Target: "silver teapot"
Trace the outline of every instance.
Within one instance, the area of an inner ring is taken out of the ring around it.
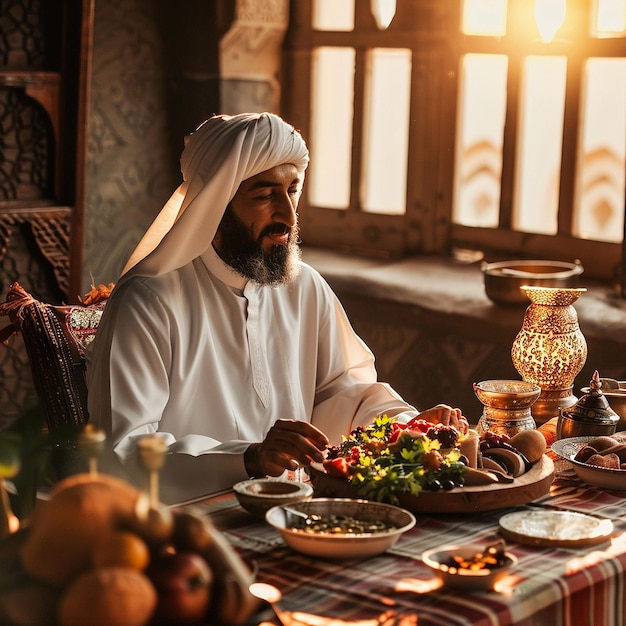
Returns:
[[[615,433],[620,417],[610,406],[608,401],[601,390],[602,384],[596,369],[589,386],[588,391],[572,406],[560,409],[556,432],[557,439],[582,436],[594,436],[611,435]]]

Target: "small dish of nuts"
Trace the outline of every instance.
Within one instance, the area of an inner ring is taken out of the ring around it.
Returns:
[[[484,591],[493,589],[494,585],[505,576],[510,568],[517,560],[513,554],[504,551],[504,541],[500,540],[490,545],[471,544],[442,546],[425,551],[422,555],[422,561],[434,571],[444,586],[472,591]]]

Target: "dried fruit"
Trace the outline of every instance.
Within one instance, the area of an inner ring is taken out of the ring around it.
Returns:
[[[599,452],[600,452],[617,444],[618,442],[617,440],[609,436],[599,436],[594,438],[587,442],[587,445],[594,448]]]
[[[604,455],[596,454],[590,457],[586,462],[587,464],[611,469],[620,469],[620,461],[619,457],[614,453]]]
[[[585,463],[588,462],[589,458],[598,453],[596,449],[588,445],[586,445],[580,448],[574,457],[574,460]]]

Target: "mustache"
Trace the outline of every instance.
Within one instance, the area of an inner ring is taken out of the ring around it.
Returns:
[[[294,229],[284,224],[277,223],[269,225],[263,229],[259,237],[260,239],[266,236],[276,234],[281,235],[286,234],[291,235]]]

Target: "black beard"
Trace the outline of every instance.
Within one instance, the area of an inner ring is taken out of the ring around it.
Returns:
[[[216,233],[216,238],[219,246],[216,250],[223,261],[244,277],[262,285],[277,286],[288,282],[297,276],[300,270],[300,262],[301,254],[298,244],[298,229],[297,225],[291,228],[278,224],[271,225],[265,228],[257,240],[252,237],[245,226],[228,205]],[[286,245],[275,245],[267,252],[263,250],[261,243],[264,236],[276,232],[284,232],[289,229],[289,237]]]

